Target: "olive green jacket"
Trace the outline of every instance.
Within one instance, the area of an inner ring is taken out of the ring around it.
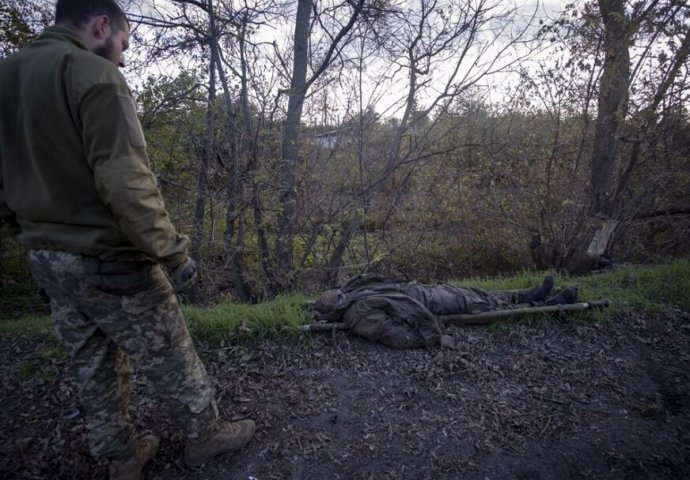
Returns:
[[[177,233],[170,220],[149,165],[144,138],[130,91],[118,69],[108,61],[88,51],[78,37],[68,29],[51,26],[31,45],[0,61],[0,220],[19,226],[17,241],[28,248],[60,250],[105,258],[132,259],[151,259],[172,267],[187,259],[188,238]]]

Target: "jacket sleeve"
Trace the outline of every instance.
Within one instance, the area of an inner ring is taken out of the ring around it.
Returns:
[[[123,78],[116,72],[109,73],[111,77],[88,88],[80,98],[79,111],[86,157],[94,174],[94,180],[99,196],[112,212],[125,238],[155,260],[169,267],[178,265],[186,260],[189,241],[187,237],[178,233],[172,224],[149,164],[143,135],[136,112],[134,101]]]

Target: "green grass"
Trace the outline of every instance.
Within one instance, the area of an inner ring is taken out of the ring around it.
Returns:
[[[45,316],[28,316],[17,319],[0,321],[0,335],[15,333],[33,336],[45,337],[53,335],[52,325],[49,318]]]
[[[617,310],[643,309],[650,310],[656,310],[662,307],[671,307],[690,312],[690,259],[682,259],[652,266],[629,266],[601,274],[577,278],[572,281],[580,286],[580,292],[583,300],[608,299]]]
[[[67,358],[67,354],[63,348],[59,344],[55,343],[44,347],[39,350],[37,357],[42,360],[63,360]]]
[[[294,339],[301,335],[297,327],[310,322],[309,313],[305,306],[308,298],[298,294],[280,295],[271,301],[255,305],[224,303],[209,308],[185,307],[183,309],[191,333],[193,337],[211,344],[224,345],[236,343],[253,342],[268,338],[277,339]]]
[[[17,368],[17,373],[20,379],[24,381],[27,381],[35,379],[40,379],[49,383],[55,382],[58,378],[57,372],[49,368],[42,368],[39,362],[32,363],[28,362],[21,362]]]
[[[605,299],[611,302],[610,312],[634,309],[656,310],[663,307],[670,307],[690,311],[690,259],[676,259],[654,265],[630,265],[606,272],[571,278],[555,275],[555,284],[557,288],[573,285],[578,286],[579,300],[584,302]],[[526,272],[508,277],[480,278],[452,281],[456,285],[474,286],[487,290],[507,290],[529,288],[541,282],[546,272]]]
[[[483,277],[476,277],[467,279],[455,280],[448,282],[460,287],[475,287],[489,291],[498,291],[522,289],[531,288],[541,283],[547,272],[522,272],[511,276]],[[555,286],[563,286],[563,279],[555,275]]]
[[[572,278],[556,277],[556,286],[578,285],[580,294],[580,302],[606,299],[611,302],[610,308],[595,314],[595,319],[604,319],[612,313],[637,309],[644,310],[657,310],[670,307],[690,311],[690,259],[677,259],[649,266],[631,265],[607,272]],[[250,344],[264,339],[285,340],[297,340],[303,336],[298,327],[310,322],[309,313],[305,306],[306,301],[313,299],[299,294],[281,295],[272,301],[256,305],[249,305],[226,302],[207,308],[188,306],[182,307],[193,338],[212,346]],[[468,279],[451,282],[457,285],[473,286],[488,290],[502,290],[528,288],[541,282],[545,272],[525,272],[514,276]],[[0,334],[17,333],[42,336],[51,335],[52,330],[49,319],[45,317],[27,317],[17,320],[0,321]]]

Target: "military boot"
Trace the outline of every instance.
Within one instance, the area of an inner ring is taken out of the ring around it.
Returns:
[[[145,465],[154,457],[158,450],[159,446],[159,439],[153,435],[148,435],[137,441],[134,452],[128,456],[110,461],[110,480],[138,480],[142,479],[142,471]]]
[[[514,291],[511,303],[518,303],[516,304],[535,302],[541,302],[547,299],[553,288],[553,276],[549,274],[544,277],[542,284],[531,289]]]
[[[577,287],[567,287],[561,291],[561,292],[545,301],[543,305],[551,306],[555,305],[568,304],[572,304],[576,302],[577,298],[578,291]]]
[[[254,434],[255,428],[255,424],[253,420],[249,419],[233,422],[228,422],[219,420],[214,429],[209,435],[201,439],[188,440],[185,449],[185,455],[184,457],[186,465],[190,467],[197,467],[202,465],[217,455],[234,451],[240,449],[250,441]]]

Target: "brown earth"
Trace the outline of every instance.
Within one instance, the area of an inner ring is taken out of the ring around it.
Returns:
[[[200,350],[217,387],[220,409],[228,417],[251,417],[257,421],[257,437],[241,452],[222,456],[199,469],[186,469],[180,462],[182,440],[166,410],[141,377],[137,377],[131,413],[142,431],[150,430],[161,436],[161,450],[148,470],[147,479],[559,479],[690,479],[690,313],[676,311],[619,315],[606,323],[569,319],[555,323],[525,322],[508,326],[453,329],[459,350],[397,351],[340,333],[320,336],[302,345],[266,344],[250,349]],[[45,479],[106,478],[106,466],[91,459],[66,360],[56,355],[53,341],[8,336],[0,338],[0,478]]]

